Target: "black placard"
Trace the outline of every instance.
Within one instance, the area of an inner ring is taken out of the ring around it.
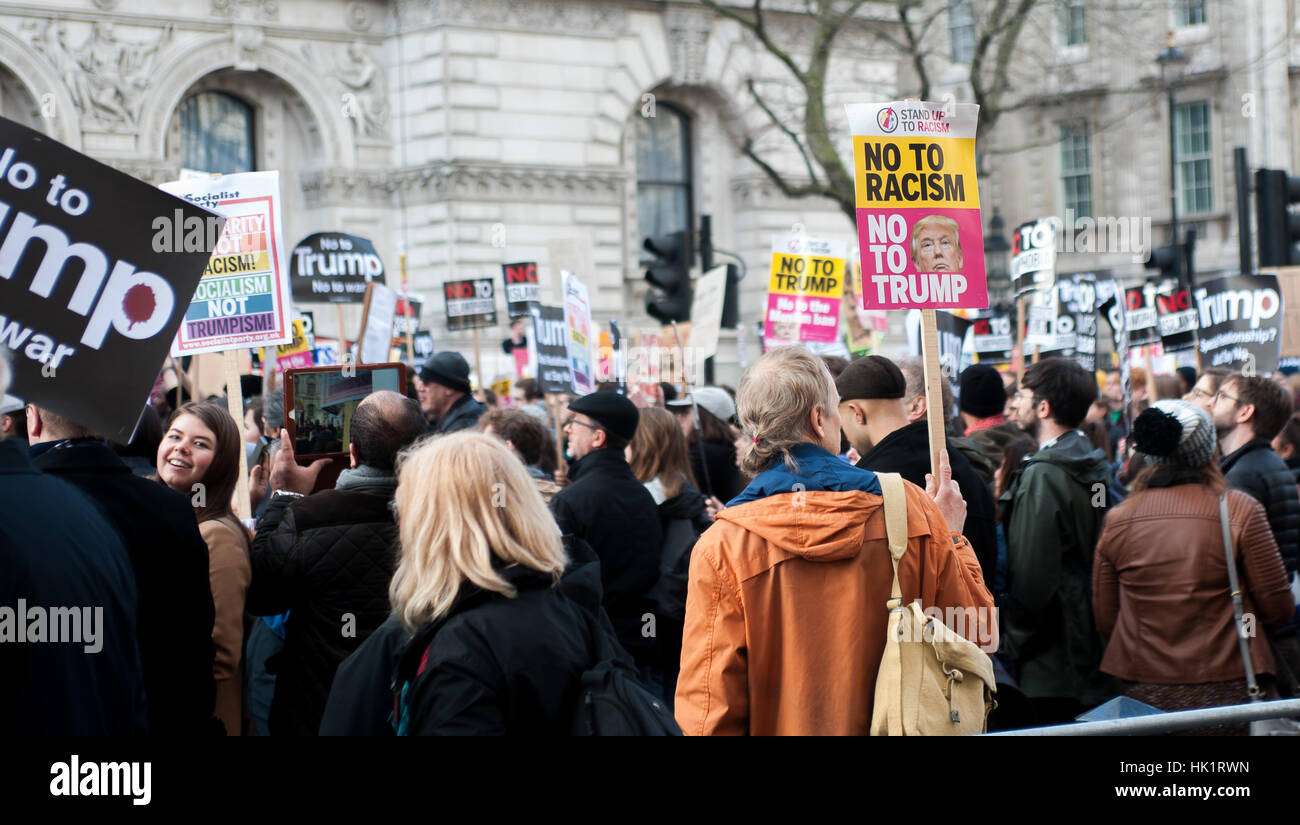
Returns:
[[[540,303],[540,290],[537,266],[535,262],[521,262],[502,265],[508,316],[512,318],[527,317],[531,307]]]
[[[551,393],[570,392],[572,388],[567,346],[567,330],[562,307],[538,305],[530,309],[533,325],[533,339],[536,343],[538,370],[538,382],[544,392]]]
[[[290,278],[292,297],[295,303],[363,303],[367,282],[376,280],[381,284],[385,283],[383,264],[372,242],[367,239],[345,233],[328,232],[312,234],[305,238],[293,249],[290,264]]]
[[[1199,286],[1193,294],[1200,328],[1198,345],[1204,367],[1222,367],[1248,374],[1269,374],[1279,368],[1283,306],[1277,275],[1238,275],[1216,279]]]

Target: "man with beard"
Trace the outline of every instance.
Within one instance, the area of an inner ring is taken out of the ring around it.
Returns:
[[[1032,364],[1025,372],[1013,406],[1018,424],[1040,444],[1040,449],[1018,468],[999,502],[1007,540],[1009,592],[1002,611],[1003,653],[1014,662],[1021,689],[1029,699],[1038,724],[1065,722],[1114,694],[1112,683],[1098,671],[1103,644],[1094,627],[1089,579],[1094,551],[1107,505],[1107,467],[1105,455],[1078,428],[1097,393],[1094,377],[1075,362],[1054,358]]]

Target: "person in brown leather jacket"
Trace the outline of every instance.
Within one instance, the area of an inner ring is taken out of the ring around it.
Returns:
[[[1256,622],[1249,645],[1257,672],[1262,678],[1274,674],[1274,660],[1263,629],[1286,622],[1294,611],[1282,561],[1262,506],[1243,491],[1229,490],[1214,458],[1215,428],[1208,414],[1193,402],[1162,399],[1143,412],[1134,423],[1133,436],[1137,449],[1149,458],[1133,485],[1133,494],[1109,513],[1093,561],[1093,604],[1098,631],[1109,638],[1100,670],[1126,680],[1126,695],[1167,711],[1246,702],[1244,666],[1237,641],[1219,514],[1219,500],[1226,490],[1231,534],[1246,614]]]

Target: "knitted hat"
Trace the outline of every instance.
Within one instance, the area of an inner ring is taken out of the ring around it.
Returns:
[[[976,364],[969,367],[962,372],[959,379],[959,410],[982,419],[1002,413],[1007,401],[1005,386],[1001,374],[994,368],[986,364]]]
[[[1214,425],[1209,415],[1199,406],[1185,401],[1168,399],[1157,401],[1139,415],[1133,426],[1133,442],[1138,451],[1146,455],[1148,463],[1198,468],[1212,460],[1216,441]]]
[[[442,351],[430,356],[419,372],[419,376],[425,383],[435,383],[467,394],[471,392],[471,386],[469,380],[469,366],[463,356],[453,351]]]

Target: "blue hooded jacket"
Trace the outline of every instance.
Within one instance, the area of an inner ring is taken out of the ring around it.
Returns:
[[[796,473],[790,472],[782,461],[775,462],[773,466],[761,473],[736,497],[726,504],[730,507],[782,493],[817,491],[842,491],[859,490],[876,495],[883,494],[875,474],[848,464],[820,446],[804,442],[793,447],[790,451],[799,467]]]

